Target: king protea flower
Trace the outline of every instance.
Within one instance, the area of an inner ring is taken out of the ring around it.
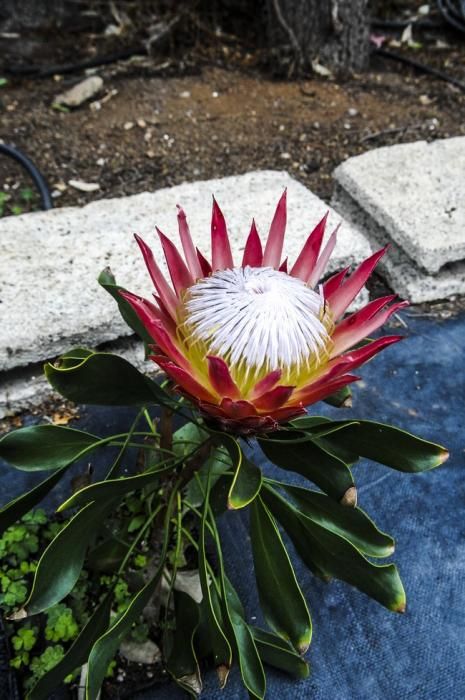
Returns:
[[[240,434],[250,434],[272,430],[279,424],[306,412],[307,406],[327,397],[357,379],[352,372],[384,348],[400,340],[400,336],[386,336],[360,344],[406,302],[393,303],[395,296],[385,296],[369,303],[365,307],[343,319],[344,313],[362,288],[386,249],[381,249],[366,260],[350,275],[348,267],[319,284],[336,243],[337,229],[322,248],[327,215],[315,226],[290,270],[282,257],[286,220],[286,195],[285,191],[277,205],[264,250],[254,220],[246,242],[241,262],[234,262],[224,217],[217,203],[213,200],[211,231],[211,264],[194,246],[183,209],[178,207],[179,231],[184,257],[170,240],[158,229],[172,284],[165,279],[148,244],[135,235],[155,288],[154,302],[127,292],[122,292],[154,341],[152,360],[162,368],[184,396],[197,405],[204,416],[223,430]]]

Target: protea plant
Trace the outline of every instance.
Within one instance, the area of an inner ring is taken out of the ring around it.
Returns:
[[[275,430],[279,424],[305,413],[307,406],[327,397],[358,379],[350,373],[386,347],[400,340],[400,335],[385,336],[354,349],[407,302],[394,302],[395,296],[381,297],[342,320],[347,309],[361,290],[386,248],[380,250],[367,259],[349,276],[347,268],[321,282],[336,242],[337,230],[333,232],[322,251],[327,215],[316,225],[289,271],[287,260],[282,258],[286,221],[286,195],[285,191],[277,206],[264,248],[253,220],[240,263],[234,263],[225,220],[217,202],[213,200],[211,231],[211,263],[195,248],[183,209],[178,210],[178,224],[184,259],[171,241],[157,228],[173,286],[164,277],[149,246],[135,235],[155,287],[154,302],[125,291],[121,294],[131,305],[154,342],[152,359],[167,373],[180,392],[196,404],[209,423],[236,434],[251,434]]]
[[[278,203],[264,247],[253,221],[241,259],[234,262],[223,214],[213,200],[211,263],[194,246],[182,208],[177,215],[184,258],[165,234],[158,230],[171,279],[167,282],[148,244],[137,238],[155,288],[154,300],[146,300],[118,286],[109,269],[98,280],[117,302],[123,317],[144,342],[151,357],[170,379],[159,384],[116,355],[77,347],[44,368],[50,384],[64,396],[79,403],[139,407],[128,431],[104,437],[67,427],[36,425],[10,432],[0,440],[0,457],[22,470],[53,470],[50,476],[0,510],[0,533],[35,506],[74,464],[105,445],[119,448],[101,479],[72,490],[60,509],[73,515],[39,558],[27,601],[12,618],[23,620],[46,611],[71,593],[84,566],[92,582],[92,564],[104,562],[111,584],[58,664],[46,672],[27,693],[28,700],[46,700],[60,681],[82,667],[87,700],[97,700],[109,665],[124,640],[142,618],[162,642],[164,663],[171,677],[194,697],[202,690],[201,666],[215,666],[223,687],[232,663],[237,662],[250,698],[265,698],[264,663],[303,678],[310,672],[304,657],[312,636],[311,617],[280,530],[285,530],[308,570],[326,582],[339,577],[393,611],[405,611],[405,591],[395,564],[374,564],[371,559],[391,556],[395,543],[358,506],[352,467],[363,457],[404,472],[421,472],[437,466],[447,458],[446,449],[392,426],[354,418],[335,420],[316,414],[314,404],[320,400],[347,406],[355,370],[385,347],[401,340],[398,335],[370,338],[405,303],[387,295],[344,317],[386,249],[380,249],[351,272],[347,268],[325,279],[325,270],[337,240],[335,230],[323,247],[326,215],[315,227],[292,266],[282,259],[287,206],[285,192]],[[222,549],[217,517],[230,509],[250,509],[250,538],[257,592],[267,630],[248,622]],[[284,471],[282,479],[272,478],[252,461],[253,448]],[[115,603],[115,590],[123,578],[132,596],[122,612]],[[185,568],[198,584],[195,594],[182,583]],[[172,417],[182,424],[175,431]],[[307,488],[310,480],[319,490]]]

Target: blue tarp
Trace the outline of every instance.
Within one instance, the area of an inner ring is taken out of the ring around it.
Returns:
[[[354,390],[354,408],[342,412],[319,406],[312,412],[365,418],[391,423],[449,447],[452,457],[443,467],[420,475],[403,474],[368,462],[354,468],[360,506],[377,521],[378,526],[396,538],[396,550],[393,560],[397,563],[407,592],[407,612],[403,615],[392,613],[348,585],[337,581],[325,584],[314,578],[294,556],[297,574],[313,615],[313,639],[308,656],[313,671],[306,681],[296,681],[270,669],[267,674],[268,700],[460,700],[465,697],[465,421],[465,316],[445,322],[404,316],[408,323],[407,339],[382,353],[360,371],[363,380]],[[227,569],[251,617],[259,616],[248,535],[247,513],[228,513],[222,518],[221,529]],[[87,408],[78,426],[101,434],[118,431],[127,424],[127,412]],[[235,670],[225,690],[218,691],[214,673],[206,674],[204,700],[245,700],[248,696]],[[2,501],[7,501],[36,477],[2,467]],[[134,700],[180,700],[186,696],[171,683],[138,694]],[[292,481],[292,475],[269,466],[256,448],[254,458],[268,471]],[[54,496],[57,503],[63,494]]]

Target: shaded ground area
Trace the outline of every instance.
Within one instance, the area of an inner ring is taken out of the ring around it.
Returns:
[[[241,43],[216,39],[212,47],[202,34],[201,50],[172,58],[140,56],[93,70],[105,80],[102,92],[90,103],[66,114],[52,106],[57,95],[83,78],[85,73],[29,79],[10,78],[0,91],[1,138],[25,150],[40,167],[55,192],[55,206],[82,204],[99,197],[119,196],[190,181],[240,173],[259,168],[285,169],[323,198],[329,198],[332,190],[331,172],[343,159],[385,144],[465,134],[465,91],[398,63],[373,55],[369,71],[342,79],[315,78],[298,81],[273,80],[259,62],[259,53]],[[25,40],[22,56],[14,58],[13,43],[2,39],[6,65],[19,60],[26,65],[45,65],[107,53],[113,44],[98,35],[78,34],[66,43],[57,41],[55,55],[50,54],[50,39],[43,38],[29,49]],[[400,53],[442,70],[465,83],[465,46],[461,34],[442,32],[435,36],[414,35],[423,41],[421,50],[401,46]],[[26,183],[13,164],[0,157],[0,190],[20,188]],[[70,178],[98,184],[100,189],[86,194],[68,186]]]

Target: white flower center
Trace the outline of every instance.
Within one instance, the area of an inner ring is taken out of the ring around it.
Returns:
[[[209,277],[201,279],[189,289],[185,300],[183,326],[191,343],[200,342],[207,348],[207,353],[224,358],[232,368],[273,370],[279,368],[287,370],[309,367],[318,360],[327,347],[330,340],[328,330],[331,320],[326,316],[323,297],[298,279],[269,267],[253,268],[248,267],[217,271]]]

